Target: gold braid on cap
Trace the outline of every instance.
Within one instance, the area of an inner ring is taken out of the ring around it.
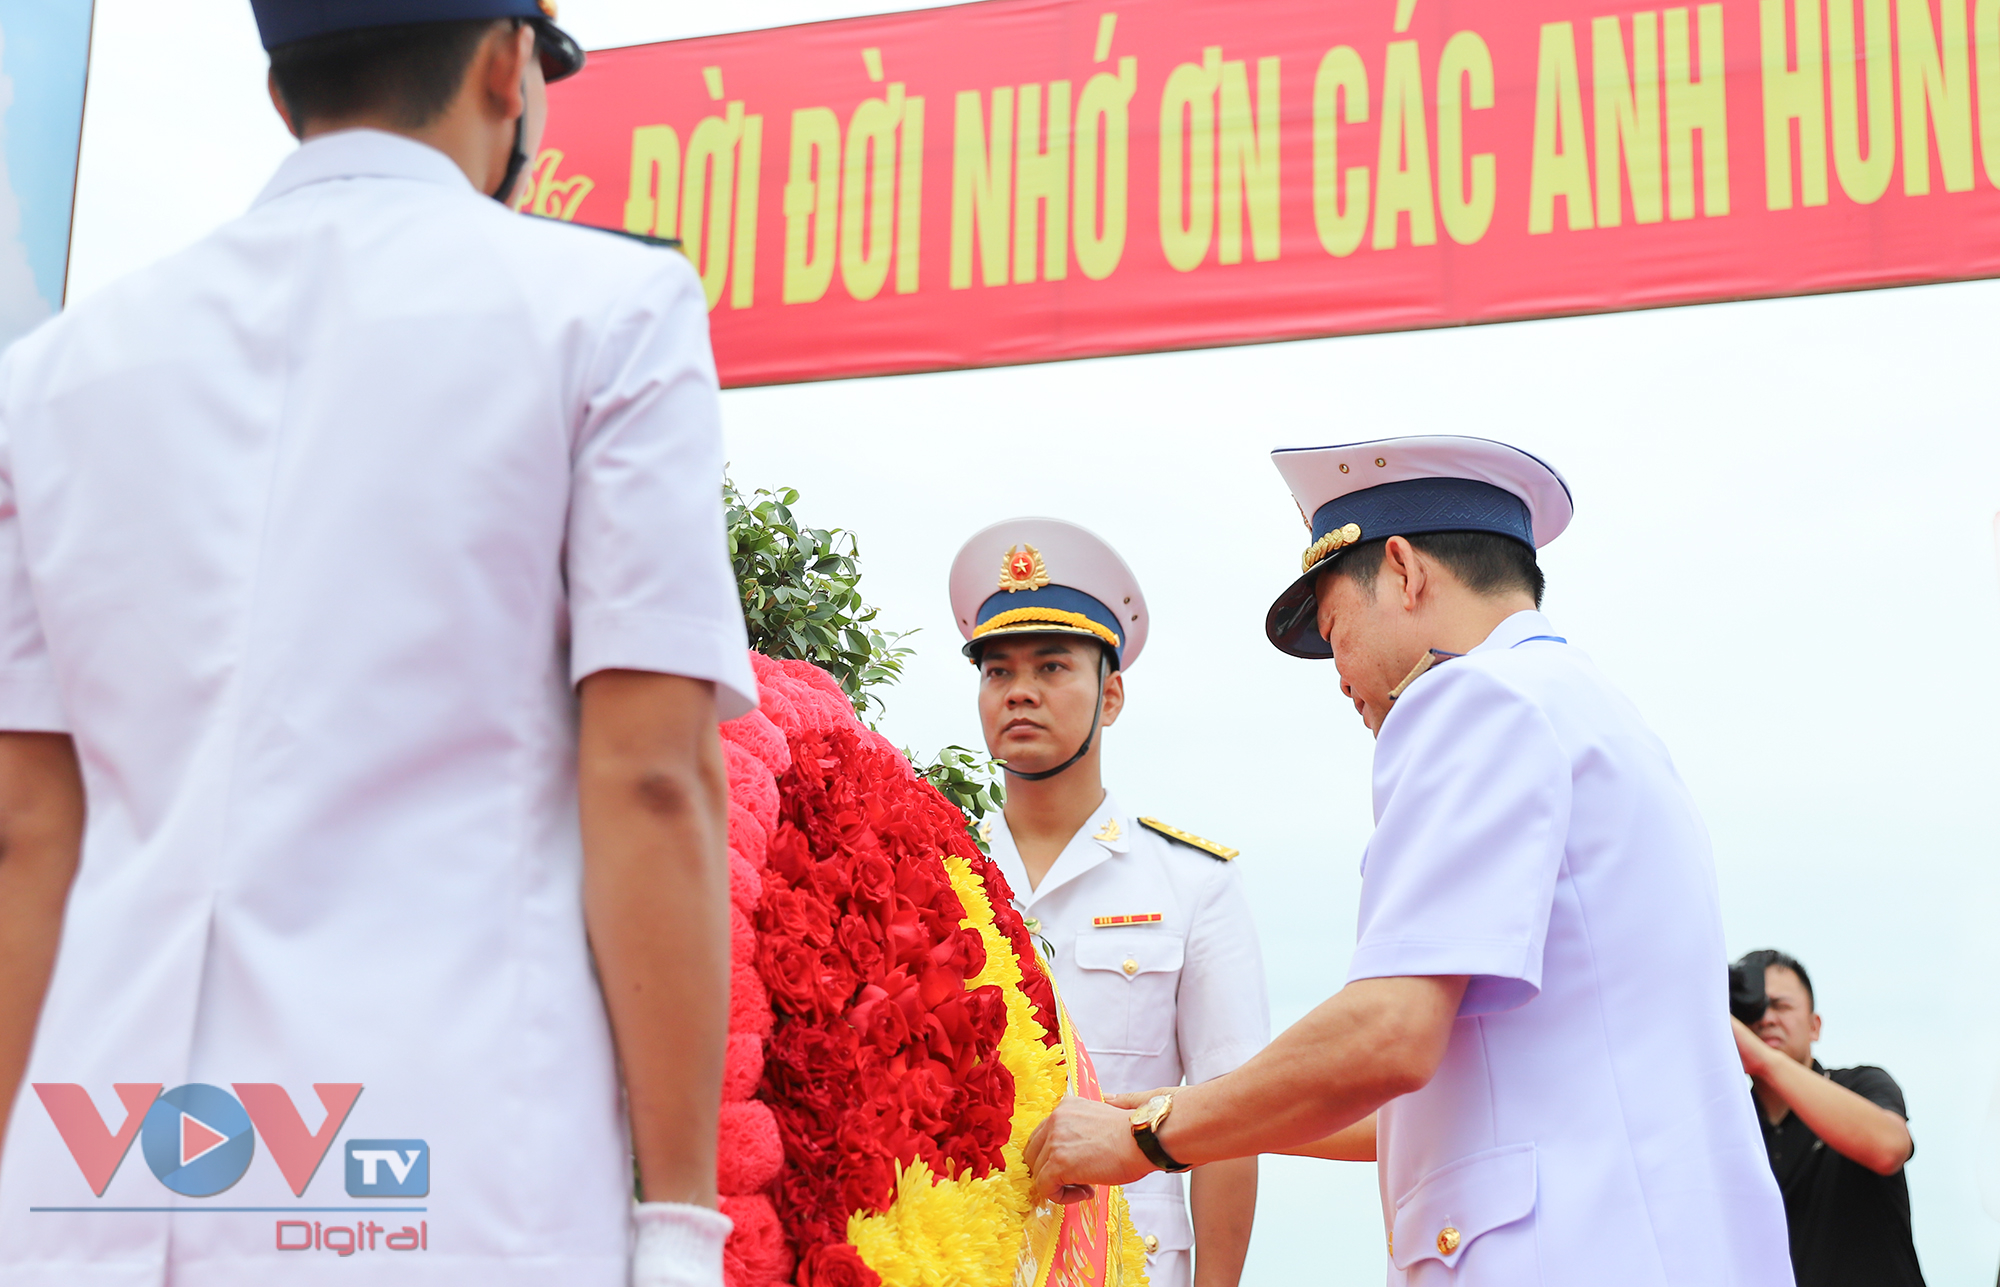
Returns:
[[[1318,564],[1336,552],[1361,540],[1361,529],[1357,524],[1349,523],[1325,535],[1308,547],[1302,557],[1302,573],[1309,572]]]
[[[1022,607],[1001,612],[974,628],[973,638],[980,638],[988,634],[1012,628],[1027,634],[1035,625],[1078,630],[1095,636],[1115,649],[1120,646],[1119,638],[1113,630],[1082,614],[1048,607]]]

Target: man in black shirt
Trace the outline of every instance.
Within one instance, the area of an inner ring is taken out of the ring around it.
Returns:
[[[1768,1005],[1752,1028],[1732,1019],[1744,1069],[1750,1074],[1770,1160],[1786,1204],[1792,1255],[1798,1287],[1923,1287],[1913,1241],[1908,1188],[1903,1168],[1914,1151],[1901,1090],[1885,1070],[1871,1066],[1826,1070],[1811,1055],[1821,1029],[1809,978],[1801,963],[1782,953],[1768,950],[1750,953],[1737,964],[1753,975],[1761,968]]]

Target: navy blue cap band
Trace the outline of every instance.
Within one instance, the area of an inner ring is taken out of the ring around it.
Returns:
[[[1451,531],[1479,531],[1508,536],[1534,549],[1533,530],[1528,506],[1520,497],[1490,484],[1468,479],[1439,477],[1387,483],[1345,495],[1323,505],[1314,513],[1311,526],[1314,541],[1350,523],[1360,528],[1362,542],[1416,534]]]
[[[263,45],[267,50],[301,40],[350,30],[450,21],[511,18],[542,19],[548,16],[537,0],[251,0]]]
[[[979,645],[995,637],[996,631],[981,631],[1002,616],[1018,619],[1001,622],[998,629],[1012,634],[1041,632],[1082,634],[1105,641],[1106,637],[1116,641],[1117,660],[1121,662],[1126,638],[1115,613],[1095,597],[1068,586],[1050,585],[1035,590],[999,591],[982,602],[976,614],[973,637],[964,648],[969,657]],[[1064,622],[1063,617],[1080,618],[1092,624],[1087,626],[1075,621]]]

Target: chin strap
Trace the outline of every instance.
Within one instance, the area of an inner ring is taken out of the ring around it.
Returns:
[[[521,175],[526,167],[528,160],[525,149],[526,81],[524,77],[523,86],[524,111],[517,120],[511,156],[498,188],[491,195],[493,199],[504,205],[508,204]]]
[[[509,203],[514,190],[529,160],[525,148],[525,126],[529,100],[528,77],[524,71],[521,84],[523,110],[517,121],[509,162],[498,187],[491,195],[493,199],[504,205]],[[515,19],[515,30],[520,28],[520,19]]]
[[[1464,655],[1433,648],[1428,650],[1412,669],[1386,696],[1393,705],[1413,683],[1435,665]]]
[[[1024,781],[1041,781],[1060,774],[1076,764],[1090,751],[1099,727],[1105,686],[1109,671],[1109,656],[1100,650],[1097,693],[1090,729],[1078,750],[1062,763],[1052,768],[1037,772],[1019,772],[1001,761],[1001,766],[1007,773]]]

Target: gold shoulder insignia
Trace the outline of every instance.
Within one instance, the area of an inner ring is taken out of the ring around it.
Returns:
[[[1150,817],[1139,817],[1141,825],[1174,841],[1199,849],[1222,861],[1230,861],[1238,857],[1240,851],[1192,834]]]

